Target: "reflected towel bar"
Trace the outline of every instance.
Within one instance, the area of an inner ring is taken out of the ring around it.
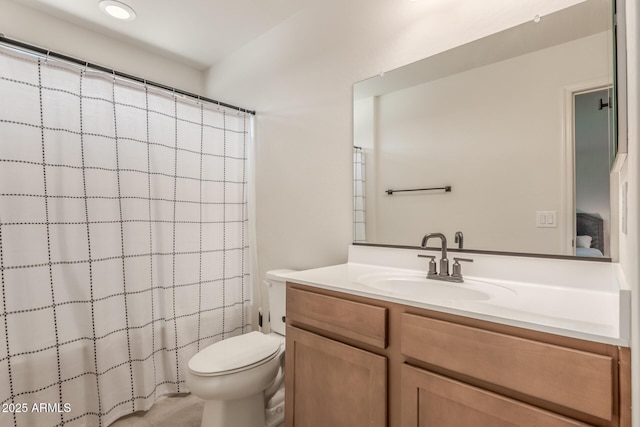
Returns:
[[[452,188],[451,186],[446,186],[444,187],[438,187],[426,188],[412,189],[394,190],[390,189],[385,191],[387,195],[392,195],[397,192],[407,192],[422,191],[443,190],[446,192],[451,192]]]

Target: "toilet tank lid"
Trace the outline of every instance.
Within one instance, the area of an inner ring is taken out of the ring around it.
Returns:
[[[283,280],[283,276],[287,274],[296,272],[296,270],[286,269],[279,269],[277,270],[273,270],[267,271],[265,276],[267,280],[268,280],[285,281]]]
[[[239,369],[256,363],[270,357],[280,349],[281,341],[274,337],[255,331],[249,333],[237,336],[220,341],[208,346],[192,357],[188,363],[188,367],[193,373],[209,374],[220,373]]]

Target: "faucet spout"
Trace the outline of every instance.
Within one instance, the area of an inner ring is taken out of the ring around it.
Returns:
[[[428,241],[432,238],[437,238],[441,239],[441,250],[440,271],[439,276],[449,276],[449,262],[447,258],[447,241],[446,236],[442,233],[429,233],[424,236],[422,240],[421,247],[426,248]]]
[[[447,258],[447,241],[446,236],[442,233],[429,233],[424,236],[422,240],[421,247],[426,248],[427,246],[428,241],[432,238],[437,238],[441,239],[442,257],[443,258]]]
[[[459,249],[463,249],[463,241],[464,237],[462,231],[457,231],[455,234],[455,243],[457,243]]]

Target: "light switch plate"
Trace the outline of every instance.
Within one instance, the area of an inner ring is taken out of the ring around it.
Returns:
[[[536,228],[557,228],[557,211],[536,211]]]

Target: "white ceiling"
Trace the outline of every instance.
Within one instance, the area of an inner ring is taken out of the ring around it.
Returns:
[[[82,26],[179,61],[198,69],[206,69],[228,54],[261,35],[309,5],[315,0],[121,0],[135,10],[137,16],[134,21],[124,22],[107,16],[100,11],[97,0],[18,0],[23,4],[71,23]]]

